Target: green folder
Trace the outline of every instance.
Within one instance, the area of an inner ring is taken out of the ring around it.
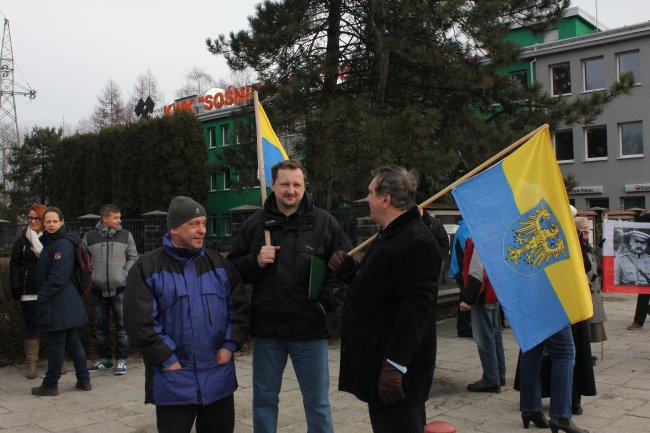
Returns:
[[[318,297],[324,284],[327,272],[325,262],[318,257],[313,256],[311,257],[310,272],[309,284],[308,293],[308,299],[312,300],[316,300]]]

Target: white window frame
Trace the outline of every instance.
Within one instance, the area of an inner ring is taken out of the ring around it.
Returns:
[[[216,132],[215,127],[209,127],[207,128],[208,136],[208,149],[212,149],[216,148]]]
[[[223,223],[222,229],[223,227],[222,235],[226,237],[232,237],[232,219],[230,215],[223,215],[222,218],[222,225]]]
[[[225,147],[230,145],[230,143],[228,143],[228,134],[229,136],[230,125],[226,124],[221,125],[222,141],[222,147]]]
[[[604,66],[604,56],[597,56],[595,57],[587,58],[581,60],[582,68],[583,93],[587,93],[592,92],[601,91],[605,90],[605,86],[604,79],[605,81]],[[603,71],[602,70],[603,76],[603,86],[598,88],[591,89],[587,89],[587,65],[590,61],[600,60],[602,61]]]
[[[230,186],[227,186],[226,177],[227,174],[230,180],[230,183],[232,183],[232,176],[229,168],[227,168],[221,173],[222,175],[221,177],[223,181],[221,191],[228,191],[231,189]]]
[[[551,92],[551,96],[568,96],[572,94],[573,90],[573,84],[571,78],[571,63],[569,62],[556,63],[558,64],[549,65],[550,82]],[[555,94],[555,89],[553,75],[553,69],[557,67],[563,66],[568,65],[569,69],[569,81],[571,89],[570,93]]]
[[[571,129],[563,129],[555,131],[554,130],[553,137],[553,144],[556,157],[557,158],[557,152],[556,135],[559,133],[563,133],[567,132],[571,134],[572,143],[573,157],[572,159],[562,160],[559,159],[557,160],[558,164],[568,163],[572,163],[575,162],[575,143],[573,139],[573,130]]]
[[[588,127],[583,128],[584,138],[584,142],[585,146],[584,147],[585,155],[584,161],[603,161],[608,160],[609,154],[607,139],[607,126],[603,124],[604,125],[595,125]],[[590,158],[589,155],[588,129],[592,129],[599,128],[604,126],[605,130],[605,137],[606,143],[607,156],[601,157],[594,157]]]
[[[209,179],[209,192],[213,192],[217,191],[217,175],[215,174],[210,174]]]
[[[637,53],[636,54],[639,59],[639,75],[641,72],[641,63],[640,52],[637,48],[637,50],[631,50],[618,53],[616,53],[616,58],[617,78],[619,81],[621,76],[620,65],[620,56],[623,55],[628,55],[633,53]],[[635,75],[635,85],[641,85],[640,77]]]
[[[641,136],[642,144],[641,142],[643,150],[645,147],[643,136],[643,121],[632,121],[630,122],[622,122],[618,124],[618,133],[619,151],[620,159],[635,158],[639,158],[644,156],[644,153],[638,154],[623,155],[623,137],[622,130],[625,125],[640,124],[642,137]]]

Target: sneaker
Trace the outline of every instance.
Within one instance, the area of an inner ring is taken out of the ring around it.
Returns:
[[[626,328],[629,330],[637,330],[642,328],[644,326],[636,322],[634,322]]]
[[[97,372],[97,371],[109,369],[113,367],[113,363],[108,360],[104,359],[100,359],[92,365],[88,367],[88,371],[91,372]]]
[[[116,362],[116,366],[114,370],[114,374],[117,375],[123,375],[127,374],[127,361],[125,360],[117,360]]]

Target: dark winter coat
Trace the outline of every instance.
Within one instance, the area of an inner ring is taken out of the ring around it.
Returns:
[[[38,291],[36,280],[36,265],[38,258],[31,248],[31,244],[26,235],[26,229],[23,229],[13,245],[10,262],[10,285],[12,296],[14,300],[20,300],[22,295],[36,295]]]
[[[131,269],[127,278],[124,303],[124,320],[129,339],[142,354],[145,365],[145,402],[163,406],[196,404],[207,405],[231,395],[237,388],[234,360],[222,365],[216,364],[216,354],[221,347],[235,352],[247,338],[249,318],[249,303],[234,266],[215,251],[203,249],[194,251],[174,247],[167,233],[163,239],[163,246],[140,257]],[[177,370],[162,370],[178,361],[183,368]]]
[[[349,392],[364,402],[381,404],[377,389],[379,372],[383,361],[388,359],[408,368],[403,378],[403,388],[406,398],[394,405],[411,405],[425,402],[428,398],[433,376],[436,353],[436,336],[435,309],[437,298],[437,283],[441,260],[434,236],[422,222],[418,211],[415,207],[401,215],[379,232],[376,240],[370,247],[352,278],[344,304],[339,390]]]
[[[271,194],[267,199],[263,208],[246,220],[227,257],[235,264],[245,283],[253,283],[251,334],[256,337],[270,337],[288,341],[321,339],[329,336],[325,316],[320,308],[319,303],[329,312],[340,306],[345,285],[332,272],[328,272],[324,285],[317,300],[308,299],[311,257],[317,256],[326,262],[335,251],[351,249],[351,245],[339,224],[331,214],[312,205],[310,196],[305,193],[298,210],[288,217],[278,211],[275,195]],[[280,246],[274,263],[261,269],[256,261],[264,241],[264,229],[270,230],[272,246]]]
[[[75,248],[81,241],[77,233],[67,231],[65,227],[61,227],[56,233],[45,232],[40,238],[43,248],[37,263],[38,306],[36,324],[36,329],[45,332],[54,332],[73,328],[83,325],[88,318],[84,305],[79,295],[76,287],[71,280],[75,265]]]

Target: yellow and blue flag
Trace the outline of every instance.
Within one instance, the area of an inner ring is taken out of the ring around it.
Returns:
[[[274,131],[266,114],[261,104],[258,101],[258,112],[260,117],[259,122],[261,131],[262,149],[264,168],[265,179],[267,184],[270,185],[272,177],[272,167],[278,162],[289,159],[285,150]]]
[[[572,217],[564,184],[546,127],[507,157],[483,172],[458,185],[452,192],[472,236],[476,248],[521,349],[525,352],[568,325],[593,316],[593,308],[576,229]]]

